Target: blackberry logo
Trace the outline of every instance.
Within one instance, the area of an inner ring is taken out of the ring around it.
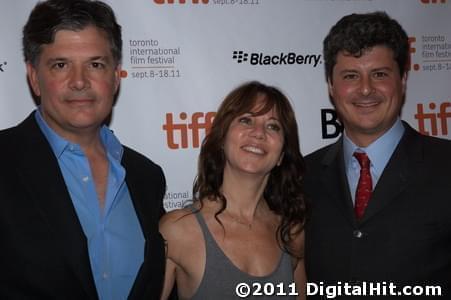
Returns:
[[[248,53],[244,53],[244,51],[234,51],[233,54],[233,59],[238,61],[236,62],[239,63],[246,62],[248,57]]]
[[[2,63],[0,63],[0,72],[4,72],[4,69],[3,69],[5,65],[6,67],[7,63],[6,61]]]
[[[281,52],[280,54],[272,55],[266,55],[263,53],[247,53],[243,51],[238,51],[234,50],[233,53],[233,59],[237,61],[237,63],[243,63],[248,61],[252,65],[311,65],[316,68],[320,62],[321,54],[297,54],[293,52],[285,53]]]

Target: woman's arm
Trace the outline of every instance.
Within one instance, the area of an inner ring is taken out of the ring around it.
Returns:
[[[161,298],[159,299],[163,300],[167,300],[170,295],[174,285],[175,281],[175,277],[176,265],[170,258],[166,257],[165,275],[164,279],[164,283]]]
[[[165,272],[163,288],[160,300],[166,300],[170,295],[175,282],[176,270],[176,265],[171,259],[174,245],[171,241],[172,239],[171,228],[174,224],[173,222],[173,218],[170,213],[165,215],[160,219],[159,228],[160,232],[165,240],[166,259],[165,264]]]
[[[297,299],[304,300],[306,299],[306,288],[307,280],[305,271],[304,260],[304,231],[302,231],[296,238],[293,242],[296,253],[300,254],[300,258],[295,258],[294,273],[294,280],[296,285],[296,289],[298,294]]]

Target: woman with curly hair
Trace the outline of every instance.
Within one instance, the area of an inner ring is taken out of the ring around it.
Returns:
[[[306,281],[303,261],[305,208],[302,186],[304,162],[299,150],[298,130],[294,112],[287,98],[276,88],[256,82],[249,82],[233,90],[223,101],[215,117],[210,131],[204,140],[200,152],[197,175],[193,189],[194,201],[191,207],[170,212],[161,219],[160,230],[167,243],[166,273],[162,299],[167,299],[175,281],[180,299],[238,299],[238,283],[247,283],[250,288],[250,296],[261,287],[261,294],[265,284],[274,285],[274,298],[282,294],[303,299]],[[262,296],[257,299],[270,299]]]

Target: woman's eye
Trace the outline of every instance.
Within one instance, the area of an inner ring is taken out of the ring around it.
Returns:
[[[251,124],[251,119],[248,117],[243,117],[239,118],[239,123],[249,125],[247,124]]]
[[[281,127],[277,124],[271,123],[273,124],[268,124],[267,128],[274,131],[278,131],[277,132],[281,130]]]

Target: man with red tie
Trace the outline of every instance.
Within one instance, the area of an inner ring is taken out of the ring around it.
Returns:
[[[334,285],[347,284],[361,286],[366,282],[393,284],[397,287],[393,292],[406,295],[401,289],[408,285],[436,285],[441,287],[442,295],[450,295],[451,273],[451,141],[421,135],[399,117],[405,97],[409,48],[407,35],[398,22],[382,12],[362,14],[352,14],[344,17],[333,26],[324,41],[324,58],[329,94],[345,130],[338,141],[306,156],[307,168],[305,188],[310,201],[310,215],[306,228],[305,258],[308,281],[314,284]],[[393,296],[387,288],[388,297]]]

